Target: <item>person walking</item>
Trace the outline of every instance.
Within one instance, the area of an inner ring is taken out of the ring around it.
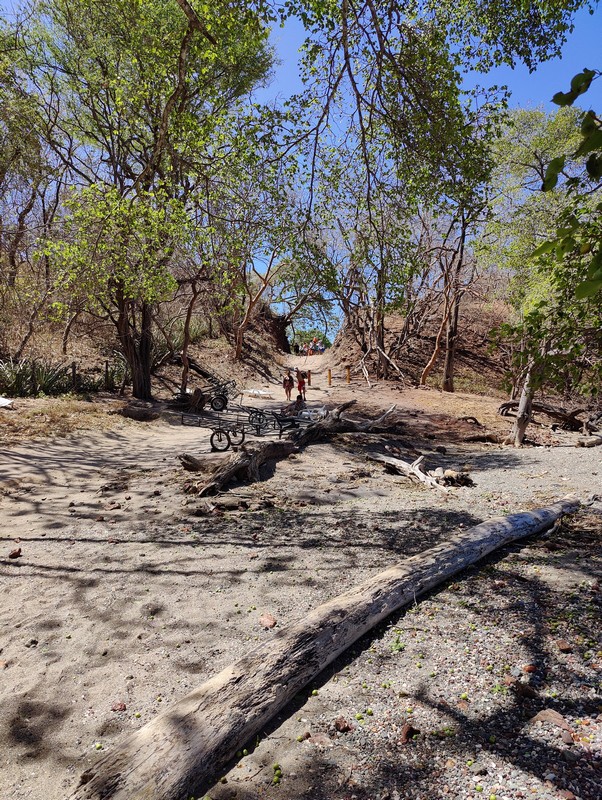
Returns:
[[[287,401],[291,401],[292,397],[292,390],[294,387],[294,379],[289,368],[283,379],[283,387],[285,391]]]
[[[304,402],[306,399],[306,384],[305,379],[307,374],[297,369],[297,384],[298,394],[303,397]]]

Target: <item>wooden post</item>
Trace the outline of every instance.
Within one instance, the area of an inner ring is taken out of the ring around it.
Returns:
[[[332,384],[332,373],[330,368],[328,368],[327,372],[328,382],[328,386],[331,386]]]
[[[71,367],[71,372],[72,386],[73,390],[77,390],[77,366],[75,361],[73,361]]]
[[[307,380],[308,386],[311,386],[311,370],[308,370],[307,373]]]
[[[346,368],[346,383],[349,384],[350,384],[351,380],[350,368],[348,365]]]

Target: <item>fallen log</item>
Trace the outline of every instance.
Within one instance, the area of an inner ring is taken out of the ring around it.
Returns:
[[[602,436],[592,435],[590,439],[578,440],[577,445],[579,447],[584,447],[589,448],[597,446],[602,445]]]
[[[271,459],[280,459],[298,451],[297,445],[293,442],[285,440],[280,440],[249,446],[242,445],[237,453],[233,453],[226,463],[216,470],[211,480],[199,489],[198,494],[202,496],[216,494],[229,484],[234,478],[251,483],[260,480],[260,466]]]
[[[447,493],[448,489],[443,485],[438,482],[436,478],[427,474],[420,469],[420,465],[424,459],[423,455],[420,456],[411,463],[406,462],[399,458],[393,457],[378,453],[371,453],[366,455],[368,459],[383,463],[398,473],[418,480],[431,488],[435,488]]]
[[[343,412],[357,401],[352,400],[340,406],[323,419],[308,426],[304,430],[299,429],[292,432],[289,437],[301,447],[340,433],[362,433],[376,431],[382,428],[385,421],[395,409],[394,404],[378,418],[371,420],[358,420],[343,416]]]
[[[578,416],[587,413],[587,409],[577,409],[573,411],[568,411],[559,407],[553,407],[548,404],[534,401],[531,407],[533,412],[541,413],[560,423],[560,427],[566,430],[577,431],[582,429],[584,422],[578,419]],[[519,400],[511,400],[501,404],[498,409],[498,413],[503,416],[509,416],[511,412],[518,410]]]
[[[577,509],[580,501],[567,497],[550,507],[491,520],[454,535],[435,547],[409,558],[317,608],[301,621],[279,631],[244,657],[215,676],[136,732],[132,733],[82,775],[79,786],[72,795],[73,800],[176,800],[204,793],[233,755],[267,724],[304,686],[359,638],[393,612],[503,545],[547,529],[560,517]]]

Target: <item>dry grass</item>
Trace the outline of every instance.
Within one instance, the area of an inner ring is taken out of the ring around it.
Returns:
[[[0,439],[4,445],[11,445],[23,440],[54,436],[64,436],[77,430],[86,429],[106,430],[115,427],[118,419],[121,423],[123,418],[112,416],[115,409],[123,405],[123,401],[112,398],[100,397],[92,401],[87,401],[69,398],[55,398],[18,399],[14,401],[14,409],[0,409]]]

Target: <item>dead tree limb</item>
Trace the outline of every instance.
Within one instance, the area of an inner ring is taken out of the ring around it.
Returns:
[[[533,401],[531,405],[531,411],[543,414],[560,423],[560,427],[566,430],[575,431],[580,431],[584,425],[583,421],[578,419],[578,416],[587,413],[587,409],[577,409],[573,411],[568,411],[560,407],[554,407],[544,403]],[[498,413],[503,416],[509,416],[518,409],[519,401],[515,400],[510,400],[501,404],[498,409]]]
[[[602,436],[592,435],[592,438],[586,439],[578,440],[577,445],[579,447],[584,447],[589,448],[597,446],[602,445]]]
[[[376,431],[383,426],[385,421],[395,409],[395,404],[375,420],[354,420],[341,414],[356,401],[350,401],[339,407],[325,418],[305,428],[294,431],[290,434],[290,438],[302,447],[312,443],[339,433],[362,433]]]
[[[414,478],[425,484],[431,488],[435,488],[447,493],[448,489],[433,477],[427,474],[420,469],[420,465],[424,459],[423,455],[420,456],[411,463],[406,462],[398,458],[378,453],[373,453],[366,455],[369,459],[383,463],[398,473],[410,478]]]
[[[195,457],[189,454],[183,453],[178,456],[178,457],[184,469],[194,472],[203,471],[206,467],[202,460]]]
[[[297,444],[290,441],[282,440],[277,442],[272,441],[258,445],[248,446],[241,446],[238,452],[233,454],[227,462],[216,470],[211,481],[199,488],[199,495],[203,496],[215,494],[222,490],[234,478],[252,483],[260,479],[260,466],[269,460],[284,458],[298,450]]]
[[[577,510],[579,502],[569,497],[549,507],[491,520],[447,538],[437,546],[407,559],[319,607],[296,623],[279,631],[238,661],[174,704],[165,712],[126,738],[84,774],[70,800],[179,800],[204,793],[234,754],[255,735],[310,681],[360,637],[388,616],[416,598],[503,545],[547,529],[562,515]]]
[[[300,448],[338,433],[360,433],[380,429],[387,418],[395,409],[395,404],[375,420],[353,420],[342,416],[343,412],[356,402],[349,401],[336,409],[324,419],[303,428],[295,429],[288,438],[276,442],[272,441],[262,444],[244,445],[225,462],[216,469],[211,480],[204,485],[199,485],[195,488],[201,496],[216,494],[223,489],[235,478],[250,483],[260,480],[260,467],[265,462],[274,459],[278,460],[286,457]],[[181,454],[179,458],[184,468],[190,471],[201,471],[204,467],[203,461],[187,454]]]

